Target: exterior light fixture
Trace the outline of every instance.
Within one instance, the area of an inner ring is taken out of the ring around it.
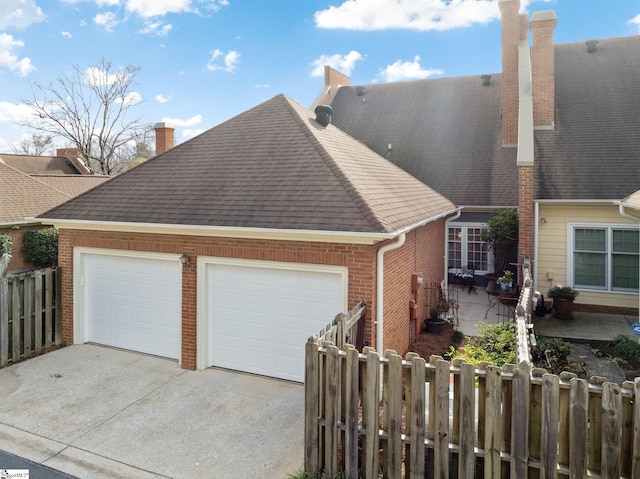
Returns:
[[[190,257],[185,253],[183,253],[180,257],[180,261],[183,266],[187,266],[190,262]]]

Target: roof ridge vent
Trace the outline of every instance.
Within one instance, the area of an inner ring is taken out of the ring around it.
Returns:
[[[481,78],[482,86],[489,86],[491,83],[491,75],[487,74],[483,74],[485,75],[481,75]]]
[[[365,87],[363,86],[356,86],[356,90],[357,96],[363,96],[365,92]]]
[[[331,121],[332,114],[333,110],[331,106],[327,105],[318,105],[315,109],[316,117],[316,121],[322,125],[326,127]]]
[[[591,39],[584,42],[587,47],[587,52],[590,53],[595,53],[598,49],[599,40],[595,39]]]

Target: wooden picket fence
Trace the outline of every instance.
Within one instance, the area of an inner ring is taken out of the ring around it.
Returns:
[[[60,268],[49,268],[16,274],[10,274],[4,277],[0,276],[0,367],[32,356],[61,343],[60,284]]]
[[[330,341],[338,347],[342,348],[347,344],[351,344],[360,350],[364,347],[364,343],[366,308],[366,303],[363,300],[346,313],[339,313],[332,322],[326,325],[315,337],[318,341]]]
[[[341,350],[331,343],[310,338],[306,345],[305,407],[305,471],[323,472],[329,477],[343,471],[348,478],[404,478],[564,478],[640,478],[640,401],[634,400],[640,393],[640,378],[622,385],[606,382],[603,378],[581,379],[570,373],[562,373],[559,377],[542,370],[506,365],[502,368],[483,364],[477,369],[468,363],[450,363],[434,356],[427,362],[413,352],[403,358],[389,350],[382,357],[372,348],[364,348],[362,353],[350,345]]]

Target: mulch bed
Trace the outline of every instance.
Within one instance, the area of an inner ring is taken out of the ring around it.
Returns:
[[[440,334],[430,334],[423,330],[409,350],[417,353],[427,361],[431,355],[436,355],[443,356],[448,353],[452,344],[454,344],[455,340],[454,336],[456,332],[453,326],[448,323],[442,330]]]

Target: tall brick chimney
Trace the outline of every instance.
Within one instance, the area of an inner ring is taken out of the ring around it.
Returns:
[[[329,105],[333,97],[341,85],[342,86],[350,86],[350,77],[334,69],[328,65],[324,65],[324,87],[314,101],[310,109],[314,111],[317,106],[322,105]]]
[[[174,147],[174,133],[175,129],[172,125],[165,123],[156,123],[154,127],[156,139],[155,143],[156,155],[161,154],[170,149]]]
[[[521,19],[519,14],[520,0],[499,0],[499,7],[501,12],[502,24],[501,35],[502,57],[502,110],[503,146],[516,146],[518,142],[518,92],[519,88],[518,77],[518,48],[521,38]]]
[[[557,15],[553,10],[536,12],[531,15],[530,30],[532,34],[531,59],[532,75],[532,90],[534,109],[534,127],[541,129],[554,129],[555,64],[554,55],[554,32],[557,22]]]

